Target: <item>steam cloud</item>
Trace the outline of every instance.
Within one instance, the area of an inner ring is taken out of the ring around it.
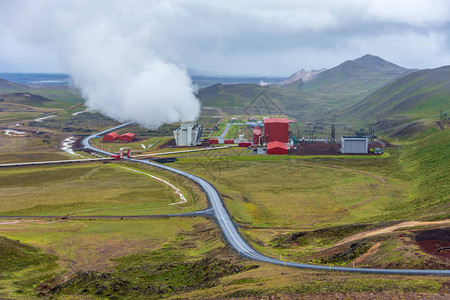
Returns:
[[[194,89],[185,69],[172,62],[175,56],[158,33],[161,16],[177,14],[174,8],[163,2],[135,1],[80,1],[21,1],[9,6],[4,12],[8,24],[21,39],[30,43],[46,44],[57,49],[60,56],[60,60],[65,66],[86,99],[88,107],[121,122],[133,121],[150,129],[154,129],[164,123],[194,120],[199,116],[200,105],[194,94]]]

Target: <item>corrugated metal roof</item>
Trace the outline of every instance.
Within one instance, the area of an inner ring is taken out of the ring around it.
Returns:
[[[275,141],[276,142],[271,142],[267,144],[267,154],[287,154],[287,147],[286,143]]]
[[[286,149],[287,151],[287,147],[286,143],[281,142],[277,141],[273,142],[271,142],[267,144],[267,149],[271,149],[276,148]]]
[[[103,141],[113,141],[117,139],[118,137],[119,139],[119,134],[116,132],[113,132],[109,133],[103,137]]]
[[[266,124],[271,123],[290,123],[288,122],[290,121],[285,118],[266,118],[268,119],[264,119],[264,123]]]
[[[133,137],[137,136],[133,133],[127,132],[129,133],[122,134],[121,137],[126,137],[124,136]]]

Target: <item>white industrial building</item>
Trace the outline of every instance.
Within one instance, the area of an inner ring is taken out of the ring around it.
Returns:
[[[368,138],[366,137],[342,137],[341,140],[341,152],[344,154],[350,154],[348,153],[355,154],[363,154],[368,153]]]
[[[180,127],[175,130],[174,131],[174,135],[177,146],[196,146],[201,138],[203,129],[203,125],[200,125],[196,122],[184,122],[180,124]]]

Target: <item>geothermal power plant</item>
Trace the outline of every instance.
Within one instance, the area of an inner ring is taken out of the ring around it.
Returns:
[[[249,148],[256,154],[266,154],[270,155],[283,154],[311,155],[344,154],[367,154],[374,151],[369,151],[369,137],[359,137],[345,136],[341,138],[340,143],[336,142],[333,138],[329,139],[297,139],[290,130],[290,124],[297,122],[283,118],[274,118],[266,117],[260,120],[254,117],[249,117],[247,122],[243,122],[236,118],[230,118],[223,131],[219,137],[202,138],[204,126],[195,121],[185,122],[181,123],[173,132],[175,145],[170,143],[162,147],[208,147],[218,145],[233,146]],[[138,140],[135,133],[128,132],[120,135],[116,132],[111,132],[103,136],[103,142],[107,143],[116,142],[126,143]],[[245,128],[244,132],[249,135],[246,140],[244,134],[240,134],[238,139],[225,138],[228,131],[233,126],[239,126],[239,128]],[[121,148],[121,152],[113,158],[121,158],[125,156],[123,151],[127,151],[126,156],[130,157],[131,155],[129,148]]]

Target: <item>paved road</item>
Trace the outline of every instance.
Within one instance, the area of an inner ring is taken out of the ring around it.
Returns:
[[[439,275],[450,276],[450,270],[425,270],[403,269],[385,269],[363,268],[332,267],[328,266],[288,262],[268,257],[254,250],[241,236],[227,211],[219,194],[216,190],[213,185],[201,178],[187,172],[174,168],[149,161],[145,161],[134,159],[125,159],[129,161],[146,164],[175,173],[190,179],[198,184],[204,191],[210,203],[213,214],[226,240],[232,248],[242,256],[263,262],[286,266],[306,269],[349,272],[358,273],[389,274],[416,275]],[[84,146],[88,149],[109,155],[106,151],[97,149],[90,145],[89,140],[98,135],[129,125],[131,123],[127,123],[87,137],[83,141]]]

